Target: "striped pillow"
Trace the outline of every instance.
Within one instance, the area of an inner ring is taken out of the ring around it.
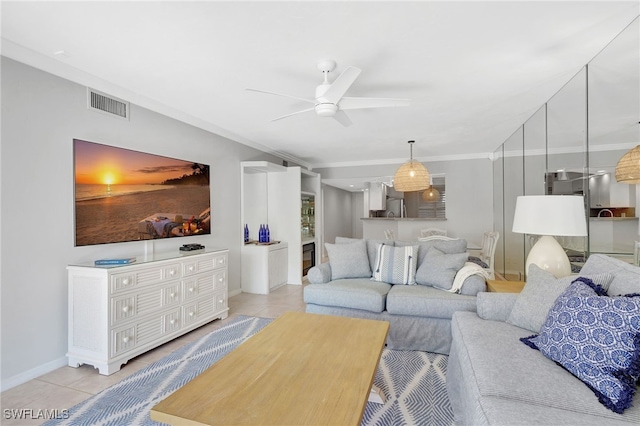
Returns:
[[[396,247],[379,243],[377,247],[377,254],[375,266],[373,273],[372,280],[394,284],[416,285],[415,277],[417,261],[418,245],[407,246],[403,247]]]

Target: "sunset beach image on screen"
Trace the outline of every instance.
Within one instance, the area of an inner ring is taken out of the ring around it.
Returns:
[[[75,245],[79,246],[210,234],[211,207],[210,202],[210,168],[207,164],[162,156],[78,139],[73,139],[74,159],[75,207]]]

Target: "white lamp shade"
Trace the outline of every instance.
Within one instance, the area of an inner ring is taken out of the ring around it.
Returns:
[[[516,233],[523,233],[537,235],[568,236],[586,236],[587,232],[584,200],[582,196],[544,195],[522,196],[517,197],[512,231]]]

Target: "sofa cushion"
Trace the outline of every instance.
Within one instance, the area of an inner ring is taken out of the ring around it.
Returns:
[[[385,310],[387,294],[391,288],[391,284],[362,279],[346,279],[336,280],[323,284],[313,284],[307,285],[304,289],[304,302],[318,305],[338,307],[356,309],[379,313]]]
[[[464,239],[453,239],[451,240],[439,240],[421,241],[417,242],[419,247],[417,268],[419,268],[428,251],[431,247],[435,247],[446,254],[466,253],[467,249],[467,241]],[[416,242],[411,242],[395,241],[395,246],[415,245]]]
[[[516,404],[526,404],[537,408],[535,418],[509,417],[518,413],[494,413],[489,416],[496,421],[490,424],[528,424],[551,425],[559,424],[555,409],[575,413],[576,420],[587,415],[594,416],[593,425],[618,424],[640,424],[640,403],[636,403],[622,415],[614,413],[598,403],[597,398],[592,391],[568,371],[544,356],[538,351],[532,350],[520,342],[520,338],[528,336],[530,331],[499,321],[489,321],[480,319],[475,313],[465,312],[456,312],[453,316],[451,328],[453,341],[451,356],[460,360],[463,381],[473,384],[482,412],[486,409],[485,402],[487,398],[496,398]],[[578,421],[564,424],[585,424]]]
[[[640,267],[631,264],[612,257],[600,254],[591,254],[581,270],[582,274],[591,274],[607,272],[613,273],[614,277],[607,291],[608,294],[613,296],[630,294],[635,293],[640,293]]]
[[[391,284],[395,284],[416,285],[415,278],[418,247],[416,246],[395,247],[383,244],[378,244],[377,251],[377,259],[373,271],[372,280],[384,282]]]
[[[559,279],[549,272],[540,268],[534,264],[530,264],[527,282],[519,295],[507,320],[509,323],[534,332],[538,333],[544,322],[549,311],[560,294],[565,291],[568,287],[578,276],[572,276],[564,277]],[[581,273],[579,276],[589,278],[595,283],[607,288],[614,276],[608,273],[589,275]]]
[[[365,239],[367,253],[371,270],[373,271],[377,256],[377,246],[380,244],[385,244],[390,246],[394,246],[394,241],[390,240]],[[364,240],[358,239],[346,237],[339,237],[339,236],[335,238],[335,244],[344,244],[356,242]]]
[[[371,271],[366,249],[366,242],[362,240],[346,244],[336,244],[324,243],[329,257],[329,263],[331,268],[332,280],[347,278],[362,278],[371,277]]]
[[[565,292],[560,295],[551,309],[539,335],[521,339],[526,344],[541,351],[545,356],[563,366],[590,387],[604,406],[617,413],[621,413],[631,405],[636,388],[635,384],[640,375],[640,294],[635,297],[608,297],[602,287],[593,285],[588,279],[580,278],[571,284]]]
[[[432,246],[428,250],[426,255],[416,273],[416,281],[418,284],[436,287],[447,290],[451,288],[456,274],[464,265],[468,257],[468,253],[447,254],[436,247]]]
[[[418,316],[437,318],[450,319],[455,311],[470,311],[474,312],[476,309],[476,296],[465,296],[444,291],[436,288],[425,286],[393,286],[390,290],[387,296],[387,302],[386,309],[391,314]]]

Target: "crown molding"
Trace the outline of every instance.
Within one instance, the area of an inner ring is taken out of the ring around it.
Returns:
[[[402,164],[408,160],[408,158],[394,158],[396,159],[378,160],[369,160],[344,162],[324,163],[313,164],[313,169],[328,168],[349,167],[368,166],[385,165]],[[461,154],[453,155],[448,155],[428,157],[414,157],[414,160],[425,163],[448,161],[475,160],[478,159],[491,159],[492,153],[484,152],[482,153]]]

